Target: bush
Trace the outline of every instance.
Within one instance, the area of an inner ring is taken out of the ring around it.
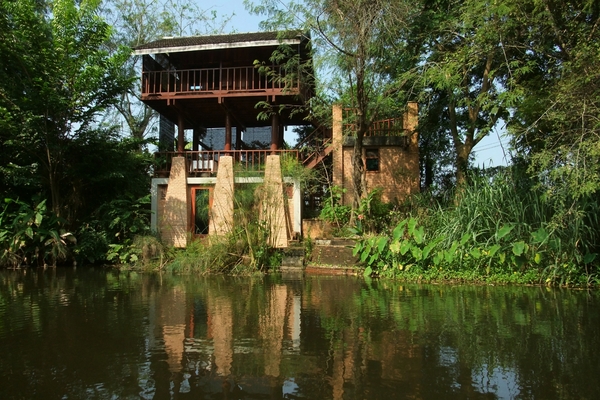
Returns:
[[[64,225],[64,221],[54,215],[51,211],[47,209],[45,200],[34,199],[33,205],[17,200],[6,198],[0,216],[0,266],[9,267],[18,267],[22,265],[50,265],[54,266],[69,259],[71,252],[71,246],[75,241],[74,236],[60,227]]]
[[[338,227],[348,224],[351,214],[351,207],[343,205],[341,205],[342,197],[346,190],[333,185],[329,190],[325,198],[320,215],[320,219],[328,222]]]
[[[460,202],[444,204],[437,203],[433,206],[412,210],[413,215],[400,222],[390,234],[366,236],[355,246],[355,252],[367,266],[366,273],[395,277],[406,275],[408,271],[416,269],[420,273],[469,272],[479,279],[500,275],[509,276],[525,276],[536,281],[527,283],[562,284],[587,284],[599,281],[597,239],[599,202],[592,198],[582,198],[572,202],[570,210],[566,212],[544,197],[544,192],[533,187],[520,187],[514,183],[513,177],[507,174],[501,174],[491,179],[474,179],[472,184],[461,191]]]

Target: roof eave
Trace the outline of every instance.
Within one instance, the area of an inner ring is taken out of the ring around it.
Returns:
[[[302,43],[299,38],[295,38],[291,39],[271,40],[244,41],[231,43],[223,43],[170,47],[160,47],[134,50],[133,55],[144,55],[168,53],[174,53],[198,51],[214,50],[235,48],[254,47],[258,47],[277,46],[281,44],[293,45]]]

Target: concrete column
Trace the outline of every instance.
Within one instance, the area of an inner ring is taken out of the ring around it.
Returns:
[[[220,156],[219,161],[218,172],[213,194],[213,203],[211,209],[209,235],[224,235],[230,232],[233,226],[234,220],[234,185],[233,158],[230,156]]]
[[[168,245],[181,248],[185,248],[187,244],[188,230],[188,223],[190,219],[189,200],[187,185],[187,174],[186,161],[184,157],[173,157],[169,181],[166,194],[165,208],[160,223],[160,231],[163,242]]]
[[[266,162],[264,183],[257,193],[260,198],[260,219],[265,222],[266,226],[270,233],[269,235],[268,244],[275,248],[284,248],[288,247],[288,229],[285,208],[283,185],[280,157],[279,155],[268,155]]]

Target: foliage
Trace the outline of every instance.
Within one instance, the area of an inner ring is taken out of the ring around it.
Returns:
[[[355,110],[355,122],[356,130],[350,133],[355,139],[352,166],[353,182],[353,208],[357,210],[360,200],[366,191],[362,158],[363,138],[373,123],[384,114],[401,113],[397,104],[405,104],[405,80],[389,80],[390,58],[386,55],[392,50],[397,57],[393,63],[400,69],[410,69],[416,60],[403,57],[406,42],[397,39],[406,35],[407,23],[415,9],[410,2],[378,0],[373,1],[355,0],[342,2],[325,0],[312,0],[285,4],[272,0],[265,0],[256,5],[246,3],[253,13],[266,15],[266,20],[261,24],[264,29],[289,29],[311,32],[311,41],[317,66],[327,78],[317,81],[317,96],[313,104],[318,116],[322,105],[327,103],[326,109],[331,110],[331,99]]]
[[[89,221],[82,225],[77,232],[79,242],[75,249],[75,254],[79,262],[94,263],[107,261],[124,263],[129,262],[136,263],[143,253],[147,254],[146,244],[139,238],[152,238],[150,234],[149,223],[150,212],[149,208],[150,202],[150,196],[146,195],[139,199],[127,197],[110,201],[100,206],[92,215]],[[154,257],[142,257],[145,262]]]
[[[386,229],[390,222],[391,218],[392,205],[382,202],[381,198],[382,194],[382,188],[378,188],[371,190],[361,201],[357,213],[357,225],[358,231],[365,233],[371,233],[380,232]]]
[[[282,177],[289,177],[303,188],[307,189],[314,184],[316,178],[314,169],[310,169],[306,167],[299,161],[297,157],[285,154],[281,157],[281,161]]]
[[[233,15],[219,17],[213,8],[201,9],[197,3],[178,0],[107,0],[102,10],[102,14],[113,27],[113,34],[108,46],[113,52],[121,46],[132,48],[164,37],[222,33]],[[138,70],[141,58],[137,56],[133,56],[128,59],[119,72],[123,77],[135,79],[135,84],[128,90],[120,93],[118,100],[105,116],[106,120],[120,125],[124,122],[130,137],[137,139],[141,147],[152,131],[157,113],[140,101],[141,90]]]
[[[587,284],[598,281],[597,239],[598,225],[596,214],[598,202],[591,199],[578,203],[578,211],[569,215],[562,214],[543,198],[542,194],[530,188],[519,188],[511,183],[510,177],[502,175],[491,181],[479,180],[477,184],[465,189],[459,204],[438,205],[435,209],[421,210],[399,223],[390,234],[366,236],[355,246],[355,253],[366,266],[366,274],[374,273],[382,276],[399,277],[414,269],[418,275],[447,274],[454,277],[458,273],[481,279],[499,274],[505,276],[515,275],[515,280],[526,276],[534,280],[527,283],[564,284]]]
[[[598,115],[600,115],[600,73],[596,67],[600,59],[600,33],[597,28],[600,20],[600,10],[596,1],[584,0],[565,3],[530,0],[534,11],[527,16],[535,22],[528,32],[527,40],[530,44],[526,56],[536,62],[535,67],[517,81],[525,95],[509,127],[521,156],[530,162],[530,173],[540,177],[547,189],[549,197],[564,194],[569,196],[557,200],[563,202],[565,213],[570,207],[568,197],[590,196],[600,188],[600,172],[598,165],[600,151]]]
[[[27,265],[42,266],[50,265],[54,266],[58,263],[66,260],[70,253],[72,245],[75,241],[72,234],[61,229],[62,221],[46,208],[46,200],[34,201],[33,205],[17,200],[6,198],[0,216],[0,266],[11,267],[19,267],[23,264]]]
[[[345,225],[349,222],[351,214],[351,207],[343,205],[341,203],[345,189],[335,186],[329,187],[329,189],[325,197],[320,215],[321,219],[330,223],[334,224],[339,227]]]
[[[70,225],[76,217],[71,214],[78,196],[70,190],[73,186],[69,182],[72,164],[71,153],[75,142],[83,143],[103,131],[94,126],[98,115],[114,102],[118,93],[126,90],[131,81],[118,75],[118,70],[128,57],[129,51],[123,47],[110,56],[104,47],[110,34],[110,27],[101,19],[97,17],[98,1],[57,0],[50,3],[31,0],[17,1],[4,0],[0,4],[0,50],[3,56],[0,62],[0,113],[3,117],[0,132],[2,143],[2,168],[14,174],[3,177],[2,185],[17,198],[21,189],[16,185],[17,181],[25,181],[36,193],[40,188],[48,197],[48,206],[57,216],[65,219]]]

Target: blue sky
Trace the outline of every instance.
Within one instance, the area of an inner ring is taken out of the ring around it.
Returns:
[[[503,137],[504,129],[498,127],[485,138],[475,147],[476,159],[475,164],[481,166],[494,166],[507,165],[510,158],[508,155],[508,137]],[[245,8],[243,4],[243,0],[222,0],[213,6],[219,16],[235,14],[226,28],[226,31],[249,32],[254,32],[259,31],[259,24],[263,17],[250,14]],[[286,141],[290,142],[289,138],[286,135]],[[508,158],[508,161],[505,157],[504,152]]]

